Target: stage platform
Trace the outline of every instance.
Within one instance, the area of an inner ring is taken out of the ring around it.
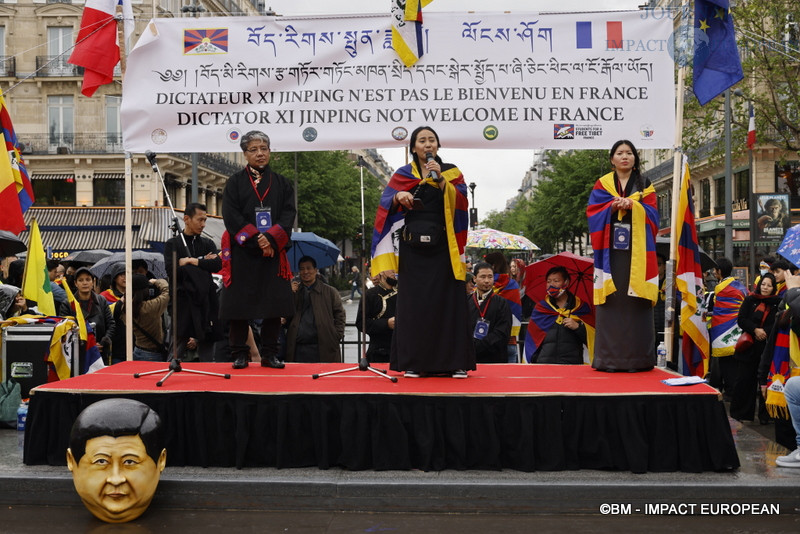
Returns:
[[[644,373],[599,373],[586,366],[512,365],[481,365],[465,380],[438,377],[407,379],[401,376],[397,383],[360,371],[312,380],[311,374],[343,368],[345,364],[288,364],[282,371],[254,366],[237,371],[224,364],[184,364],[185,368],[231,373],[231,380],[180,373],[170,378],[163,387],[156,387],[159,376],[133,378],[133,373],[165,367],[165,363],[125,362],[95,373],[35,388],[31,401],[25,438],[24,463],[62,465],[70,426],[82,408],[102,398],[122,396],[143,401],[159,412],[165,423],[169,466],[313,468],[357,470],[485,470],[550,471],[586,469],[643,472],[692,472],[733,470],[740,466],[728,420],[717,391],[705,385],[670,387],[660,381],[676,375],[659,369]]]

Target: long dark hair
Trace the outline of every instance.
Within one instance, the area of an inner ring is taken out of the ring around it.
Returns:
[[[777,288],[778,284],[776,278],[773,273],[767,272],[759,279],[758,285],[753,293],[756,295],[761,296],[761,285],[763,281],[767,278],[771,279],[772,283],[772,292],[769,296],[777,295]]]
[[[629,146],[634,155],[635,160],[631,175],[638,191],[644,191],[645,187],[644,177],[641,174],[641,167],[640,158],[637,150],[631,141],[623,139],[615,142],[610,151],[609,155],[609,159],[612,159],[617,149],[623,144]],[[616,169],[614,175],[616,180]]]
[[[437,144],[437,148],[441,148],[440,140],[438,134],[432,127],[428,126],[420,126],[415,129],[412,133],[410,137],[409,147],[409,151],[417,167],[421,172],[422,167],[417,154],[413,150],[416,143],[417,138],[420,132],[424,130],[428,130],[432,132],[436,139]],[[436,157],[437,161],[441,164],[441,160],[437,155]]]

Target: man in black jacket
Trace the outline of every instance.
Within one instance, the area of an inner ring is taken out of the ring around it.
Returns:
[[[397,291],[397,280],[395,271],[382,271],[375,279],[376,285],[366,291],[365,298],[360,300],[356,320],[356,328],[362,332],[362,303],[366,305],[365,313],[366,333],[369,337],[369,347],[366,353],[366,357],[371,364],[376,362],[385,363],[389,361],[392,338],[394,332]]]
[[[508,363],[507,347],[512,325],[511,311],[507,300],[494,293],[494,271],[489,263],[481,262],[474,267],[475,279],[475,292],[467,297],[467,304],[470,314],[470,323],[472,331],[477,363]]]
[[[178,317],[172,319],[177,326],[177,357],[182,359],[187,350],[195,351],[200,361],[212,361],[214,340],[220,338],[221,330],[218,319],[218,306],[217,287],[211,275],[221,270],[222,265],[218,249],[212,240],[201,235],[206,225],[207,215],[206,205],[191,202],[184,211],[184,222],[183,241],[179,235],[166,242],[164,254],[168,277],[172,277],[173,250],[177,259],[177,282],[170,279],[170,284],[177,299]]]

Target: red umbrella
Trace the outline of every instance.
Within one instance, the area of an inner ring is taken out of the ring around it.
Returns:
[[[592,259],[576,255],[570,252],[563,252],[535,262],[525,268],[526,273],[524,278],[525,294],[536,303],[546,297],[546,272],[554,266],[562,266],[566,268],[570,278],[569,291],[593,307],[593,284],[594,264]]]

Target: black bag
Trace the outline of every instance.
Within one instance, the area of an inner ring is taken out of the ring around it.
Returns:
[[[445,233],[445,227],[439,222],[422,219],[414,219],[407,216],[406,223],[400,230],[400,238],[408,245],[415,248],[433,248],[439,245],[442,240]]]

